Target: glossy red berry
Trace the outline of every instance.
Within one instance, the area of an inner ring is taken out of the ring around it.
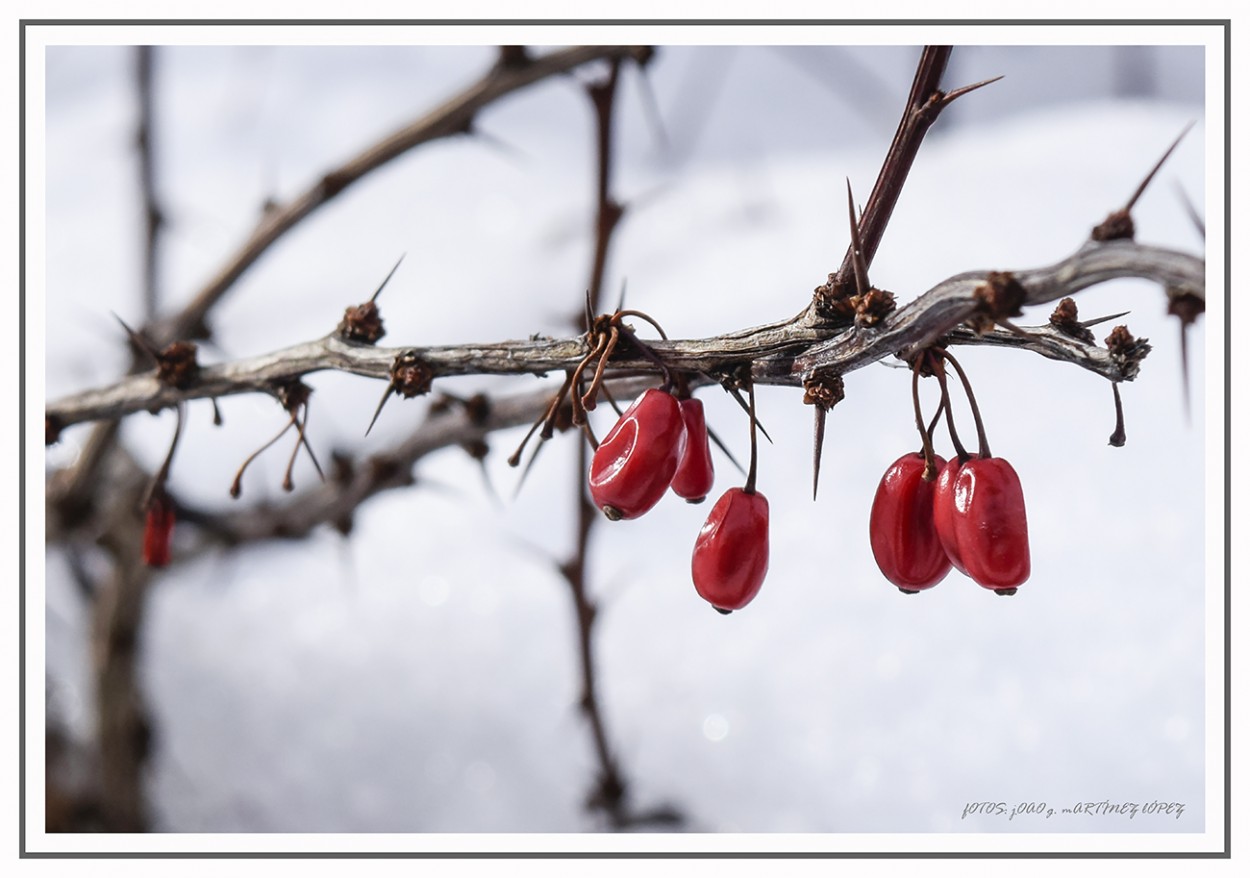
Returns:
[[[925,457],[922,453],[914,452],[902,456],[887,469],[877,489],[870,515],[870,542],[877,564],[887,579],[901,590],[914,593],[934,586],[950,572],[951,564],[939,538],[934,522],[934,490],[936,482],[924,482]],[[940,469],[946,461],[935,455],[934,464]]]
[[[768,521],[769,513],[767,500],[762,494],[735,487],[728,490],[714,505],[696,540],[692,558],[692,578],[698,594],[722,612],[740,609],[748,604],[757,594],[767,573],[769,556]]]
[[[169,564],[171,557],[170,547],[175,519],[173,506],[167,497],[159,494],[152,499],[147,511],[143,539],[143,560],[146,565],[153,567],[163,567]]]
[[[589,488],[594,503],[612,520],[637,518],[652,508],[663,496],[672,482],[685,447],[685,428],[679,404],[671,394],[663,390],[653,388],[644,392],[623,414],[595,451],[589,473]]]
[[[954,496],[955,480],[961,466],[958,457],[950,459],[940,470],[933,493],[933,517],[938,536],[944,551],[953,566],[962,573],[968,575],[959,551],[955,525],[956,515]]]
[[[955,465],[948,487],[935,495],[935,517],[944,523],[939,528],[948,556],[959,560],[967,574],[981,586],[1001,592],[1010,593],[1027,580],[1031,571],[1026,515],[1022,487],[1017,473],[1005,459],[972,457],[961,465]]]
[[[686,447],[671,485],[676,494],[691,503],[700,503],[706,498],[714,483],[714,470],[710,451],[708,434],[702,401],[694,398],[687,398],[679,403],[686,431]]]

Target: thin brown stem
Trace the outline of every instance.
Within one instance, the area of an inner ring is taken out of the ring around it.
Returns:
[[[986,459],[992,457],[980,411],[968,377],[960,364],[950,353],[942,349],[941,356],[954,367],[961,381],[974,417],[978,438],[979,456]]]
[[[753,382],[748,380],[747,388],[749,404],[750,438],[750,456],[747,476],[743,491],[748,494],[753,494],[756,490],[757,464],[758,455],[757,446],[757,434],[756,399]]]
[[[919,385],[921,366],[921,358],[917,357],[912,366],[912,392],[914,412],[916,427],[920,435],[922,444],[922,451],[925,461],[925,466],[923,477],[924,481],[932,481],[936,476],[936,467],[931,437],[930,433],[926,430],[925,421],[922,413],[920,400]]]

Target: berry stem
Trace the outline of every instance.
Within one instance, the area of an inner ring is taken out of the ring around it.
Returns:
[[[965,372],[959,363],[948,351],[940,350],[940,355],[954,367],[962,383],[972,411],[978,436],[979,456],[984,459],[992,457],[979,408],[969,380]]]
[[[944,366],[939,360],[938,367],[935,371],[941,390],[942,398],[939,413],[944,410],[946,415],[948,430],[951,440],[961,464],[967,461],[970,457],[959,437],[955,426],[952,408]]]
[[[912,392],[916,426],[922,440],[922,451],[925,461],[925,466],[923,478],[926,482],[931,481],[937,476],[930,431],[926,430],[921,408],[919,390],[920,367],[921,355],[913,360]]]
[[[144,497],[142,507],[146,510],[158,493],[163,493],[165,484],[167,480],[181,435],[184,421],[184,405],[179,403],[176,408],[176,422],[175,431],[167,454],[161,466],[155,475]]]
[[[750,458],[747,478],[743,488],[745,494],[754,494],[756,490],[757,458],[756,409],[754,386],[754,381],[748,376],[747,386],[749,405],[750,433]]]

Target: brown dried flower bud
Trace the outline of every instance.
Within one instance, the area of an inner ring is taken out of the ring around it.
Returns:
[[[1125,380],[1133,380],[1139,372],[1140,364],[1152,349],[1147,339],[1134,337],[1125,325],[1117,325],[1105,341],[1109,352],[1118,365]]]
[[[896,301],[893,293],[873,287],[861,296],[852,297],[855,309],[855,324],[862,327],[871,327],[896,309]]]
[[[979,307],[977,312],[965,322],[980,335],[992,330],[999,320],[1020,315],[1027,296],[1025,289],[1010,272],[995,272],[988,272],[985,282],[974,289],[973,296]]]
[[[1076,302],[1070,297],[1065,297],[1057,305],[1050,316],[1049,321],[1053,327],[1064,334],[1090,344],[1094,342],[1095,338],[1093,332],[1079,322]]]
[[[346,308],[344,316],[336,330],[339,337],[345,340],[369,344],[374,344],[386,334],[378,307],[373,300]]]
[[[814,405],[825,411],[829,410],[844,398],[845,394],[844,380],[841,375],[831,374],[824,374],[805,379],[803,404]]]
[[[193,342],[177,341],[170,344],[156,356],[157,364],[157,379],[163,384],[180,389],[186,389],[195,383],[199,376],[200,367],[197,361],[197,347]]]
[[[1105,220],[1091,231],[1091,239],[1099,242],[1124,239],[1133,240],[1135,233],[1134,223],[1127,209],[1120,209],[1109,214]]]
[[[433,377],[433,370],[426,362],[420,359],[416,352],[409,350],[398,355],[390,371],[391,380],[395,391],[405,398],[409,398],[429,392]]]

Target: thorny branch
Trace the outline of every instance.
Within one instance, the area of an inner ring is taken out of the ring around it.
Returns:
[[[991,272],[978,270],[950,277],[869,328],[853,327],[836,332],[815,324],[806,313],[793,319],[704,339],[653,341],[648,345],[676,371],[714,375],[750,362],[756,384],[799,386],[805,374],[826,369],[846,374],[911,347],[922,347],[951,333],[954,343],[1009,345],[1080,366],[1111,380],[1127,380],[1104,348],[1075,339],[1059,339],[1047,329],[1024,329],[1031,337],[1006,340],[1002,330],[980,336],[957,328],[981,307],[974,293]],[[272,393],[283,383],[327,369],[385,380],[397,355],[410,350],[438,377],[461,375],[542,375],[574,368],[587,352],[583,338],[525,340],[435,347],[385,348],[351,344],[332,335],[256,357],[201,368],[198,382],[184,390],[159,383],[152,373],[125,378],[112,385],[76,394],[48,404],[45,415],[60,429],[80,423],[170,407],[181,401],[257,392]],[[1024,289],[1028,306],[1053,302],[1114,278],[1143,278],[1205,300],[1205,269],[1203,259],[1179,251],[1118,240],[1086,244],[1066,259],[1049,266],[1010,272]],[[622,355],[609,368],[617,375],[654,373],[656,366],[644,357]]]

